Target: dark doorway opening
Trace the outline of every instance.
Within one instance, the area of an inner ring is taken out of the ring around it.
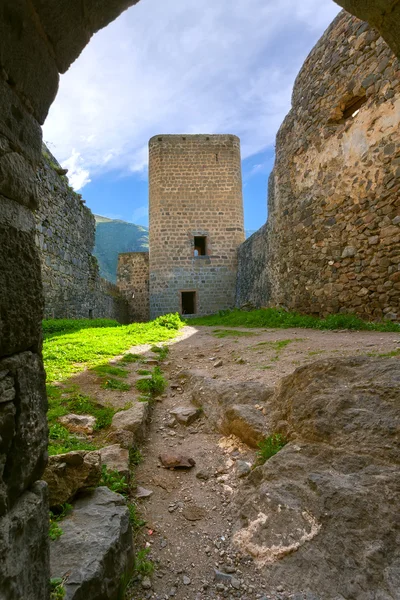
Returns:
[[[194,239],[194,256],[206,256],[207,245],[206,242],[206,236],[195,236]]]
[[[196,314],[196,291],[186,291],[181,293],[181,301],[182,315],[187,314]]]
[[[89,319],[93,319],[93,309],[89,309]]]

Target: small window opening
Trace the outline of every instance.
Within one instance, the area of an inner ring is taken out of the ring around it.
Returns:
[[[343,120],[346,120],[352,117],[354,118],[358,113],[360,109],[367,101],[367,96],[362,96],[360,97],[355,97],[350,100],[346,105],[343,111]]]
[[[89,319],[93,319],[93,309],[89,309]]]
[[[195,236],[194,239],[194,256],[205,256],[206,254],[207,249],[206,236]]]
[[[187,291],[185,292],[181,292],[181,297],[182,315],[186,314],[188,315],[196,313],[196,291]]]

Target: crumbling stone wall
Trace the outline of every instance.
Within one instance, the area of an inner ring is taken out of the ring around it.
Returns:
[[[117,285],[118,289],[127,302],[129,309],[129,322],[133,322],[148,321],[150,317],[149,306],[149,252],[127,252],[118,255],[117,278]]]
[[[343,11],[335,20],[310,54],[297,78],[293,92],[292,107],[277,135],[275,167],[271,178],[268,207],[269,215],[266,227],[248,239],[239,251],[238,305],[251,301],[256,305],[279,304],[304,312],[322,315],[334,312],[354,312],[365,318],[400,319],[400,65],[390,49],[376,31]],[[259,284],[260,270],[256,265],[264,261],[263,281]]]
[[[82,197],[70,188],[66,175],[47,148],[43,146],[43,159],[37,174],[39,205],[35,212],[36,230],[36,243],[40,250],[42,277],[45,305],[44,314],[45,318],[114,318],[124,323],[127,319],[127,304],[119,293],[117,287],[100,278],[97,260],[92,254],[95,237],[95,219],[92,213],[85,205]]]
[[[181,291],[196,291],[197,314],[206,314],[234,306],[237,262],[237,248],[244,239],[240,150],[240,140],[234,135],[161,135],[151,138],[149,145],[149,187],[150,209],[149,241],[150,249],[150,318],[170,312],[181,312]],[[206,236],[206,255],[194,256],[194,236]]]

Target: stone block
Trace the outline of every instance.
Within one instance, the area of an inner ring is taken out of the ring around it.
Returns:
[[[40,26],[37,19],[28,2],[24,0],[3,0],[1,8],[0,29],[0,63],[7,75],[8,81],[28,107],[32,109],[34,115],[40,124],[44,122],[49,108],[57,93],[59,76],[56,64],[45,36],[40,31]]]
[[[1,194],[33,210],[37,208],[39,199],[36,178],[36,172],[33,166],[23,155],[16,152],[11,152],[3,153],[0,149],[0,194]]]
[[[25,352],[0,362],[0,369],[9,371],[14,380],[16,395],[12,403],[7,403],[1,406],[8,407],[12,404],[15,408],[13,425],[8,414],[9,429],[6,438],[7,442],[6,457],[3,473],[3,481],[6,486],[9,506],[14,504],[22,492],[32,485],[43,473],[47,458],[47,401],[45,387],[45,377],[41,357],[30,352]],[[8,439],[12,430],[12,440]]]
[[[129,512],[124,498],[105,487],[99,487],[92,493],[75,502],[73,512],[62,521],[63,536],[50,544],[51,560],[51,577],[65,579],[66,600],[116,600],[122,591],[121,582],[124,576],[129,573],[133,565],[133,538],[129,518]]]
[[[77,493],[93,488],[99,484],[101,477],[101,458],[99,452],[75,451],[50,457],[45,471],[42,477],[49,487],[49,503],[50,507],[57,506],[67,502],[71,502]]]
[[[0,519],[0,600],[43,600],[49,598],[49,539],[48,532],[49,524],[47,494],[47,485],[43,482],[37,482],[21,496],[10,512]]]

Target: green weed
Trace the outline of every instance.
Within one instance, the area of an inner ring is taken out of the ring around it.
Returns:
[[[140,369],[136,372],[140,375],[151,375],[151,371],[147,369]]]
[[[168,356],[169,352],[169,347],[165,345],[160,346],[154,345],[150,348],[153,353],[158,353],[160,361],[161,360],[162,361]]]
[[[150,552],[150,548],[145,548],[138,551],[135,557],[135,571],[143,576],[147,576],[151,575],[154,571],[154,563],[150,560],[147,557]]]
[[[49,522],[50,520],[49,529],[49,536],[52,541],[57,540],[63,533],[63,531],[59,524],[60,521],[72,510],[72,506],[68,503],[64,503],[64,504],[60,506],[58,510],[49,510]]]
[[[109,488],[112,492],[118,493],[122,495],[127,495],[129,487],[126,481],[125,476],[119,475],[118,471],[109,469],[103,463],[102,468],[102,473],[100,482],[98,486],[105,486]]]
[[[130,523],[135,534],[141,527],[143,527],[146,523],[147,522],[143,520],[138,512],[137,506],[133,503],[129,503],[128,506]]]
[[[367,356],[374,356],[384,358],[391,358],[395,357],[400,356],[400,349],[396,349],[396,350],[385,353],[381,353],[373,352],[367,353]]]
[[[110,375],[118,377],[126,378],[128,376],[128,372],[123,368],[106,364],[102,365],[98,365],[92,369],[97,375],[102,376],[106,376]]]
[[[292,328],[294,327],[327,330],[348,329],[353,330],[366,330],[388,332],[400,332],[400,325],[389,321],[381,322],[366,322],[354,315],[338,314],[331,315],[324,319],[320,319],[316,317],[292,312],[277,308],[267,308],[250,311],[242,311],[238,309],[230,311],[222,311],[218,314],[204,317],[191,318],[185,322],[191,325],[224,326],[232,327],[283,328]]]
[[[50,600],[63,600],[65,596],[64,580],[61,578],[52,578],[50,581]]]
[[[166,387],[167,383],[159,367],[155,367],[155,368],[151,375],[151,378],[147,379],[139,379],[136,383],[137,388],[141,393],[151,395],[149,396],[154,397],[163,393]]]
[[[130,353],[128,353],[123,355],[119,362],[122,363],[128,363],[139,362],[143,360],[143,356],[138,354]]]
[[[264,463],[278,452],[287,444],[287,439],[281,434],[277,433],[269,436],[262,440],[258,445],[259,449],[257,454],[258,458],[258,464],[263,464]]]
[[[142,461],[143,457],[139,449],[135,447],[131,447],[129,450],[129,460],[130,464],[135,466],[139,465]]]
[[[127,383],[111,377],[110,377],[104,381],[101,386],[103,389],[107,389],[123,391],[127,391],[131,389],[131,385]]]

